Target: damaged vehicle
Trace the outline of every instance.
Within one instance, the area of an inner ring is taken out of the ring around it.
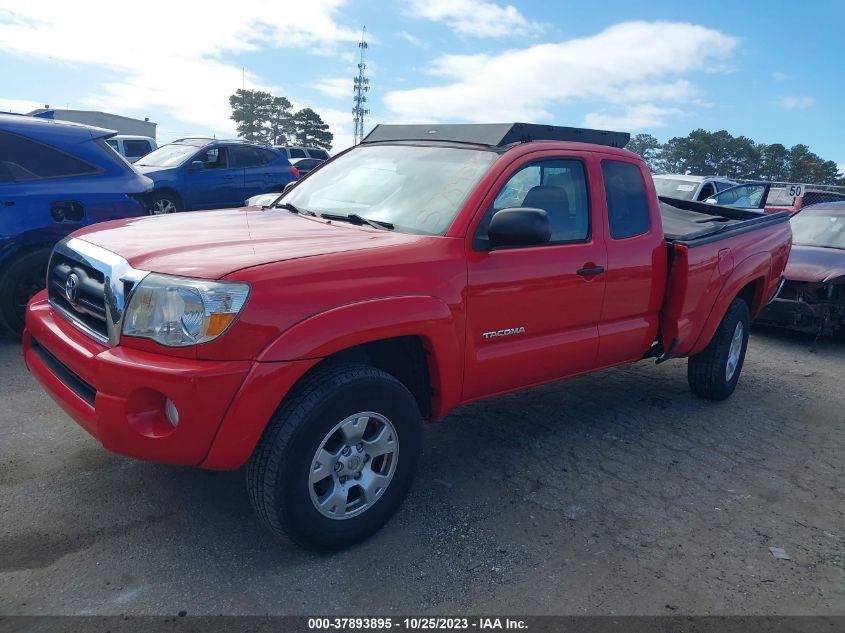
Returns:
[[[844,332],[845,320],[845,202],[816,204],[805,208],[791,219],[793,235],[793,245],[780,290],[773,301],[764,308],[757,322],[796,330],[816,335],[830,335]]]

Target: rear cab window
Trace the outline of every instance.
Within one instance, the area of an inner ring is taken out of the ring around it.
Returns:
[[[290,158],[305,158],[307,157],[306,153],[304,149],[296,148],[290,148],[288,151]]]
[[[326,160],[330,157],[326,151],[319,149],[309,149],[308,152],[311,158],[319,159]]]
[[[99,173],[100,169],[88,163],[59,150],[23,137],[5,132],[0,132],[0,167],[16,181],[26,181],[87,175]]]
[[[611,160],[602,160],[602,169],[608,213],[610,233],[612,239],[623,239],[647,233],[651,225],[648,198],[641,171],[635,164]]]

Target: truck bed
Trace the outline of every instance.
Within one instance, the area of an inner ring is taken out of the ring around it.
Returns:
[[[666,357],[691,355],[699,352],[710,339],[717,323],[710,315],[721,316],[727,308],[727,304],[751,279],[760,280],[764,283],[756,291],[750,306],[752,319],[776,290],[780,274],[770,272],[783,270],[788,256],[790,243],[789,213],[769,214],[659,196],[659,202],[668,254],[668,271],[667,288],[661,315],[661,339]]]
[[[773,224],[788,221],[789,213],[770,214],[692,201],[660,196],[659,203],[663,224],[664,236],[669,244],[678,243],[691,247],[722,239]]]

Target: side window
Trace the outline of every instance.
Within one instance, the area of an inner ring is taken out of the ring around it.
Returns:
[[[731,183],[723,181],[717,181],[716,184],[716,188],[718,192],[720,192],[735,185],[735,183]]]
[[[262,164],[267,164],[273,162],[278,158],[277,154],[269,150],[263,149],[258,149],[259,153],[262,159]]]
[[[610,232],[612,239],[622,239],[646,233],[650,227],[650,211],[644,183],[639,168],[633,164],[619,161],[603,160],[602,168],[609,219]]]
[[[125,139],[123,142],[126,156],[134,158],[143,156],[150,152],[151,148],[148,141],[140,140]]]
[[[319,149],[309,149],[308,154],[313,158],[327,160],[329,157],[327,152],[323,150]]]
[[[118,152],[119,152],[119,148],[118,141],[113,139],[107,139],[106,142],[111,148]]]
[[[42,144],[13,134],[0,132],[0,163],[15,181],[20,181],[86,175],[98,172],[98,168],[65,153]]]
[[[525,166],[512,175],[499,192],[478,229],[485,234],[491,218],[498,211],[505,208],[526,207],[543,209],[548,214],[551,231],[551,243],[573,242],[586,240],[590,234],[589,209],[585,169],[581,161],[573,159],[555,159],[541,161]]]
[[[233,146],[229,148],[230,160],[231,167],[252,167],[260,165],[264,162],[257,149],[252,147],[244,146]]]
[[[225,148],[215,147],[201,152],[195,156],[194,161],[198,160],[203,162],[205,169],[210,169],[223,168],[227,167],[226,154]]]
[[[715,194],[715,189],[713,183],[706,183],[702,188],[697,198],[698,201],[702,201],[707,199]]]
[[[307,156],[305,150],[300,148],[289,148],[288,153],[290,158],[306,158]]]

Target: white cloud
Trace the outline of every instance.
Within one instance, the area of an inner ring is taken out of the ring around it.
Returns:
[[[230,118],[229,96],[240,87],[271,89],[250,73],[222,59],[225,54],[288,47],[300,54],[305,50],[327,53],[341,42],[355,42],[361,37],[357,29],[346,28],[337,22],[337,12],[346,0],[311,0],[297,5],[296,10],[286,10],[273,0],[242,0],[236,3],[215,3],[201,9],[195,3],[148,0],[142,10],[132,12],[130,24],[126,20],[125,5],[107,0],[87,0],[83,11],[76,3],[58,1],[0,0],[0,40],[4,52],[73,65],[88,65],[112,71],[116,79],[102,86],[102,91],[84,100],[86,105],[119,113],[145,115],[158,110],[187,123],[186,127],[220,135],[233,135],[234,125]]]
[[[839,162],[837,166],[837,170],[839,174],[845,175],[845,162]]]
[[[542,24],[530,21],[513,5],[502,6],[494,2],[483,0],[410,0],[409,12],[412,16],[439,22],[444,22],[457,34],[478,37],[495,37],[538,34],[542,29]]]
[[[347,98],[351,99],[352,95],[352,91],[353,81],[351,77],[331,77],[319,80],[313,87],[318,91],[330,97],[337,98]]]
[[[771,78],[775,81],[780,82],[784,81],[790,78],[791,76],[781,71],[774,71],[770,73]]]
[[[38,108],[42,108],[46,104],[39,102],[27,100],[0,97],[0,112],[4,112],[27,113]]]
[[[591,112],[584,117],[583,124],[587,128],[610,129],[625,131],[637,131],[665,126],[667,117],[681,115],[682,111],[676,108],[667,108],[648,103],[625,107],[623,113],[614,115],[601,112]]]
[[[781,98],[778,102],[781,107],[788,110],[801,110],[809,108],[815,104],[815,99],[808,96],[792,95],[788,95]]]
[[[422,48],[428,48],[428,44],[420,38],[402,29],[398,35],[413,45]]]
[[[464,121],[482,122],[523,120],[551,122],[551,106],[577,101],[615,103],[641,107],[616,117],[620,123],[625,115],[633,122],[662,121],[664,117],[682,113],[674,107],[683,103],[699,103],[698,90],[684,75],[696,72],[722,71],[739,41],[718,31],[689,23],[649,22],[618,23],[591,37],[510,50],[496,55],[444,55],[432,61],[430,74],[446,81],[437,86],[388,92],[384,100],[391,113],[391,119],[405,122]],[[672,102],[672,108],[651,106],[662,102]],[[610,114],[594,113],[591,120]]]

